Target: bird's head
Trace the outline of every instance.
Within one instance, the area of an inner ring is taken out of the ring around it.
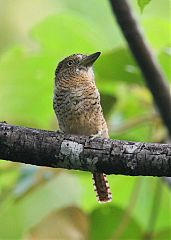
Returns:
[[[95,62],[100,55],[102,53],[98,52],[97,52],[90,55],[77,54],[73,54],[73,55],[67,57],[60,62],[57,67],[55,73],[56,78],[55,79],[56,83],[59,82],[68,82],[68,84],[81,83],[86,81],[84,80],[92,81],[90,80],[94,80],[94,75],[92,67],[94,62]]]

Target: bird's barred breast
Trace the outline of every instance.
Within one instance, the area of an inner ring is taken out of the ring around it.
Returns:
[[[105,121],[103,116],[102,109],[100,103],[100,96],[98,90],[95,88],[89,89],[91,88],[77,88],[69,91],[61,90],[60,91],[56,90],[54,93],[54,102],[53,100],[54,109],[58,119],[60,129],[65,132],[68,133],[88,135],[95,134],[100,131],[104,128],[104,123]]]

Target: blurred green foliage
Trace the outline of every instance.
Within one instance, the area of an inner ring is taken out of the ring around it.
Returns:
[[[52,107],[54,71],[59,60],[65,56],[74,53],[90,53],[101,50],[102,55],[95,65],[95,72],[97,85],[101,93],[102,103],[109,128],[111,138],[138,141],[150,141],[161,142],[166,141],[167,134],[155,109],[150,93],[146,87],[140,71],[129,51],[114,19],[108,2],[104,0],[71,1],[67,0],[61,1],[46,0],[26,1],[16,0],[14,4],[10,0],[4,1],[2,0],[0,14],[2,20],[0,24],[2,28],[0,43],[0,99],[1,103],[0,114],[1,121],[5,120],[9,123],[52,130],[57,128],[57,122]],[[75,171],[53,170],[46,168],[27,166],[1,161],[0,170],[0,239],[41,239],[45,237],[60,239],[138,239],[149,237],[149,239],[168,239],[171,235],[171,212],[170,203],[171,195],[169,187],[161,179],[146,177],[109,176],[109,180],[113,194],[113,202],[106,205],[99,205],[95,199],[90,174]],[[130,1],[134,12],[164,72],[169,84],[171,83],[170,58],[171,52],[170,32],[171,28],[169,10],[169,1],[156,0],[151,2],[141,15],[137,1]],[[148,1],[139,1],[142,10]]]

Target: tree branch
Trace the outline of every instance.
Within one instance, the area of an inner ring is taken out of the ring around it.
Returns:
[[[40,166],[45,166],[57,168],[75,169],[80,170],[94,172],[102,172],[108,174],[119,174],[137,176],[137,175],[152,176],[171,176],[171,145],[167,144],[160,144],[146,143],[122,141],[98,138],[91,140],[89,137],[72,135],[65,135],[57,132],[34,129],[9,125],[5,123],[0,123],[0,158],[7,160]]]
[[[126,0],[110,0],[112,8],[122,32],[126,39],[131,51],[135,58],[144,76],[146,83],[150,90],[153,96],[155,102],[158,108],[164,123],[168,129],[169,133],[171,137],[171,97],[168,86],[165,80],[162,72],[159,65],[157,63],[153,54],[140,31],[129,6]]]

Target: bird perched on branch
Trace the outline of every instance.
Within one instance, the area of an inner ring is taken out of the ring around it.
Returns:
[[[58,65],[55,72],[55,87],[54,92],[53,107],[58,120],[60,131],[65,133],[72,134],[92,136],[98,136],[108,138],[108,129],[103,114],[100,102],[100,96],[97,88],[95,84],[94,73],[92,68],[93,64],[97,59],[100,55],[100,51],[90,55],[74,54],[62,60]],[[112,197],[105,174],[99,173],[93,173],[94,188],[97,194],[97,200],[100,202],[107,202],[111,201]]]

